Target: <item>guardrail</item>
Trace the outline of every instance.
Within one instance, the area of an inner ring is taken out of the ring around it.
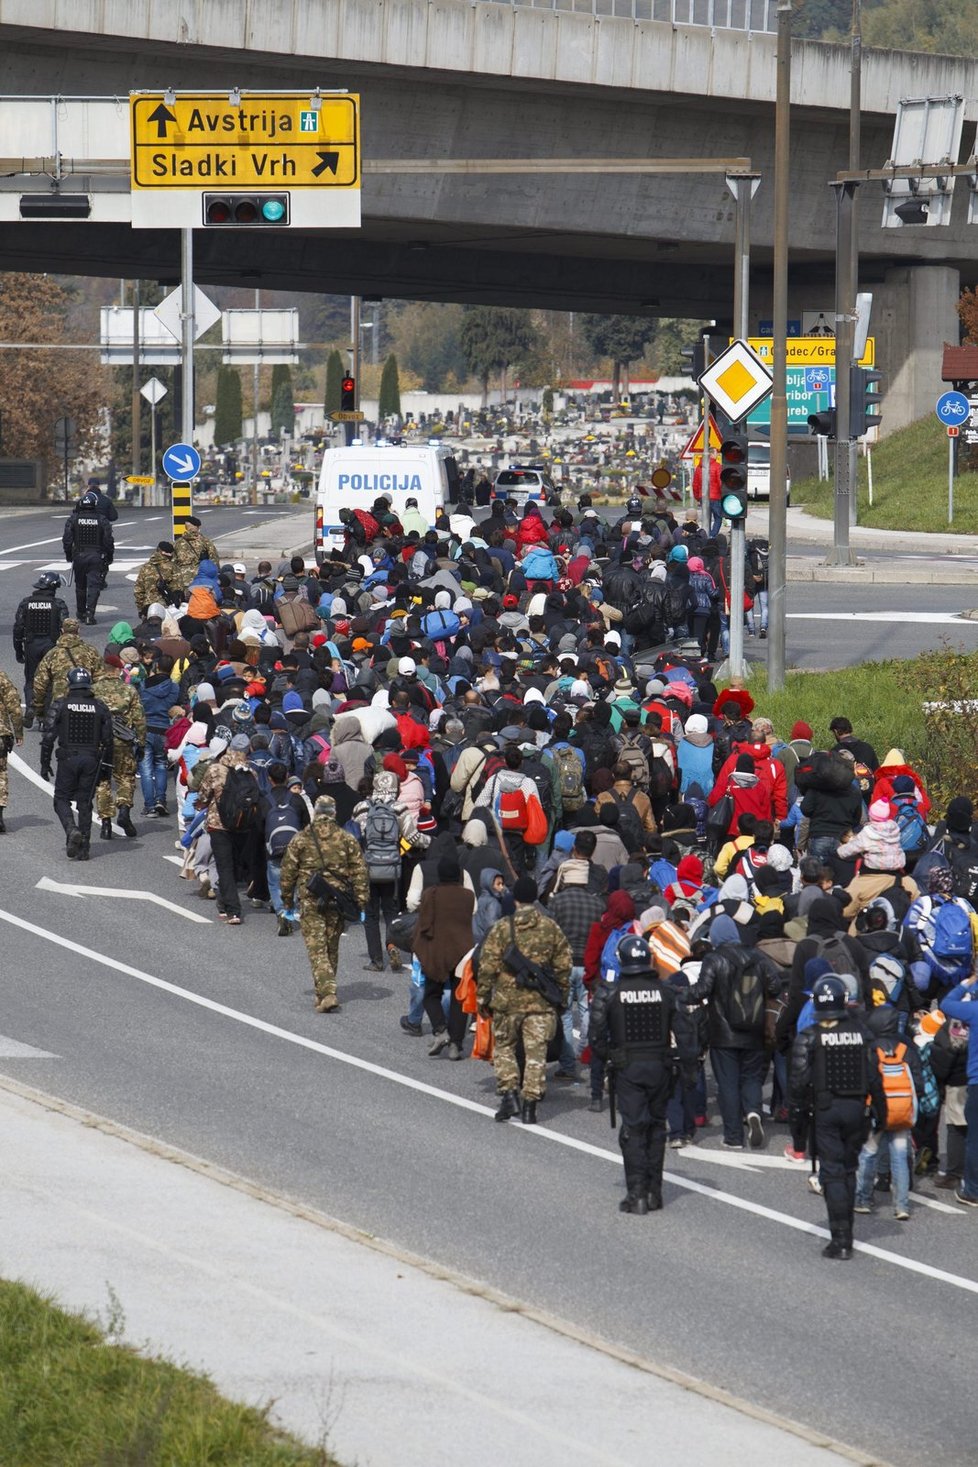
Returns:
[[[662,21],[674,24],[749,31],[773,32],[777,29],[776,0],[496,0],[496,3],[507,3],[534,8],[630,19],[637,21]]]

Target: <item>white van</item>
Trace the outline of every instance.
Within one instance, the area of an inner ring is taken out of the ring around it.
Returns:
[[[323,458],[316,504],[315,547],[317,561],[321,562],[333,549],[343,547],[344,534],[338,511],[343,508],[369,510],[379,495],[391,498],[393,513],[402,512],[407,498],[416,498],[419,513],[432,525],[438,510],[457,498],[459,475],[456,461],[450,450],[444,446],[404,444],[339,447],[327,450]]]
[[[770,499],[770,443],[766,441],[748,443],[748,479],[747,490],[748,498],[755,501],[762,498]],[[789,470],[787,477],[787,504],[790,508],[791,483]]]

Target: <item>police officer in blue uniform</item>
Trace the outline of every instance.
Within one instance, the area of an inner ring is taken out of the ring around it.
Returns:
[[[63,621],[69,616],[69,607],[57,594],[64,581],[57,572],[42,572],[35,584],[33,591],[19,602],[14,621],[13,640],[16,661],[24,666],[25,690],[24,726],[29,729],[33,723],[33,678],[41,659],[56,643],[61,633]]]
[[[90,625],[95,625],[95,611],[101,591],[104,587],[106,571],[114,556],[114,538],[109,522],[99,509],[99,496],[91,489],[81,498],[66,522],[63,534],[63,548],[65,559],[72,564],[74,570],[77,613],[79,620]]]
[[[666,1110],[677,1062],[689,1074],[695,1074],[698,1052],[694,1023],[681,1003],[684,991],[659,977],[647,940],[632,934],[620,940],[617,950],[620,966],[617,982],[600,984],[594,998],[589,1034],[592,1049],[608,1063],[621,1118],[619,1139],[625,1170],[626,1196],[618,1206],[621,1212],[643,1215],[662,1208],[662,1179],[666,1138]]]
[[[93,696],[91,672],[79,666],[68,673],[68,693],[52,706],[42,739],[40,769],[43,778],[51,779],[51,757],[56,743],[58,764],[53,801],[54,809],[66,833],[66,852],[70,859],[89,860],[93,801],[102,766],[111,770],[113,757],[113,727],[111,713],[105,704]],[[77,825],[72,815],[72,801],[77,809]]]
[[[853,1221],[858,1157],[870,1127],[870,1115],[877,1126],[885,1125],[886,1107],[878,1060],[871,1037],[847,1006],[848,994],[843,975],[828,974],[817,980],[811,993],[816,1023],[796,1035],[792,1050],[789,1084],[789,1101],[794,1125],[806,1112],[812,1115],[815,1152],[819,1163],[821,1186],[827,1209],[831,1240],[822,1253],[828,1259],[849,1260],[853,1252]]]

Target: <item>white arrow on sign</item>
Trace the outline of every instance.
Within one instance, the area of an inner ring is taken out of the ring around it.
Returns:
[[[90,897],[104,897],[143,900],[151,902],[193,922],[211,924],[211,919],[200,914],[188,910],[150,891],[86,886],[73,883],[62,883],[47,877],[41,877],[35,888],[81,898]]]
[[[180,456],[175,453],[171,452],[169,456],[170,459],[180,472],[187,473],[191,472],[195,468],[195,463],[193,458],[189,456]]]

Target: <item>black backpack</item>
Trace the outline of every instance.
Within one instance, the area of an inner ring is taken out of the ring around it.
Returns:
[[[644,832],[641,819],[634,802],[635,791],[634,787],[625,797],[613,787],[610,792],[613,796],[619,808],[619,826],[622,831],[626,846],[630,849],[637,849],[642,843]]]
[[[727,1019],[729,1026],[734,1032],[757,1033],[763,1030],[766,1000],[766,987],[764,973],[750,956],[745,962],[731,984],[729,996],[729,1008]]]
[[[255,829],[262,823],[264,816],[264,801],[256,777],[245,767],[231,766],[228,771],[218,802],[218,814],[222,825],[228,833],[240,833]]]
[[[295,835],[299,833],[302,826],[295,798],[290,792],[270,801],[266,810],[264,827],[266,852],[270,857],[280,858]]]

